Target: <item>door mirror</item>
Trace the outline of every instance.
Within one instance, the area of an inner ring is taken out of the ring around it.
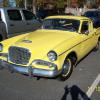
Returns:
[[[89,33],[88,29],[87,31],[84,32],[85,35],[88,35]]]
[[[86,31],[82,31],[81,34],[88,35],[89,33],[89,31],[87,29]]]

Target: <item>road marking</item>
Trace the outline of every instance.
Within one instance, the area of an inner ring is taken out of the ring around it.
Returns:
[[[100,74],[96,78],[95,81],[92,83],[92,85],[89,87],[88,91],[86,92],[86,96],[85,95],[83,100],[88,100],[86,98],[88,97],[89,99],[95,90],[100,81]],[[88,96],[86,97],[86,96]]]

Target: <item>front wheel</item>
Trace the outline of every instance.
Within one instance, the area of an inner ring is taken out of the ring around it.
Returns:
[[[73,70],[73,64],[71,59],[69,58],[67,58],[67,60],[66,58],[62,67],[62,72],[60,76],[60,78],[63,82],[64,81],[69,78]]]
[[[7,38],[6,34],[2,35],[4,34],[0,34],[0,41],[3,41],[4,39],[8,39]]]
[[[94,51],[97,51],[99,48],[99,41],[98,41],[94,49]]]

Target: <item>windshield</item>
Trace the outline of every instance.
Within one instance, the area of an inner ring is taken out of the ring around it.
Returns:
[[[48,29],[59,30],[70,31],[74,32],[72,31],[78,31],[80,23],[80,21],[79,20],[71,19],[61,19],[55,18],[57,19],[48,19],[44,20],[42,27],[44,29]]]

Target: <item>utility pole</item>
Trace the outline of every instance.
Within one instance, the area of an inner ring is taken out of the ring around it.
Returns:
[[[27,0],[25,0],[24,3],[25,9],[27,9]]]
[[[67,0],[67,6],[70,7],[70,1],[72,0]]]
[[[38,0],[33,0],[33,13],[36,14],[36,1]]]

